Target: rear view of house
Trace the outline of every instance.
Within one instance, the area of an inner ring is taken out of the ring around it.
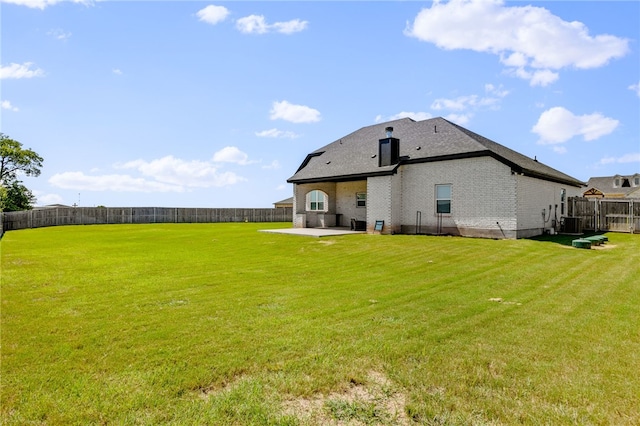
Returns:
[[[567,215],[567,197],[581,195],[583,182],[441,118],[418,121],[405,118],[362,128],[308,154],[296,172],[287,182],[294,183],[293,216],[294,227],[361,226],[369,232],[394,233],[424,233],[496,238],[518,238],[539,235],[547,230],[556,229],[562,217]]]

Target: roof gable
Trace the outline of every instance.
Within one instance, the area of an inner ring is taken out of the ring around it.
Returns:
[[[601,191],[594,187],[588,187],[590,188],[583,192],[583,196],[587,197],[592,196],[604,197],[604,195]]]

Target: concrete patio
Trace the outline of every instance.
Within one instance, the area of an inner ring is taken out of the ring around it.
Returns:
[[[363,234],[367,232],[363,231],[353,231],[348,228],[287,228],[283,229],[260,230],[260,232],[274,233],[296,235],[316,237],[320,237],[335,236],[351,234]]]

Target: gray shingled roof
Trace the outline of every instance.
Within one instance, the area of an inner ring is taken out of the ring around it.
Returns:
[[[329,144],[309,154],[297,171],[287,182],[294,183],[355,180],[378,175],[393,174],[401,164],[437,161],[484,156],[490,156],[508,165],[516,172],[535,177],[579,187],[585,185],[581,181],[448,121],[442,118],[435,118],[416,122],[408,117],[397,120],[364,127]],[[386,137],[384,129],[389,126],[393,127],[393,137],[400,139],[400,164],[378,168],[378,141]]]
[[[633,186],[633,179],[638,176],[640,176],[640,174],[636,174],[634,175],[630,175],[624,176],[620,175],[603,177],[594,177],[590,178],[587,184],[587,190],[593,188],[594,188],[602,192],[605,196],[618,195],[626,197],[638,190],[638,196],[640,196],[640,188],[636,186]],[[628,179],[630,187],[614,187],[614,179],[619,177],[621,184],[623,183],[624,179]],[[637,194],[633,194],[634,197]]]
[[[293,202],[293,197],[289,197],[289,198],[284,199],[280,201],[273,203],[274,205],[277,204],[292,204]]]

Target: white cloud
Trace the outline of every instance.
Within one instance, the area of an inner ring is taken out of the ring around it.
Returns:
[[[436,110],[441,110],[462,111],[467,110],[469,107],[477,105],[478,99],[478,95],[472,95],[468,96],[461,96],[454,99],[449,99],[443,98],[437,99],[431,104],[431,109]]]
[[[210,5],[198,11],[196,14],[200,21],[208,23],[214,25],[225,20],[230,13],[228,9],[222,6]]]
[[[450,114],[444,117],[447,120],[455,123],[461,125],[466,125],[470,120],[473,116],[474,115],[469,113],[467,114]]]
[[[220,173],[211,163],[200,161],[186,161],[169,155],[162,158],[150,161],[140,160],[131,161],[117,166],[117,168],[138,170],[144,176],[151,177],[158,182],[192,188],[198,187],[203,188],[224,186],[238,182],[243,179],[230,172]]]
[[[640,97],[640,82],[637,84],[633,84],[629,86],[628,85],[628,89],[633,91],[634,92]]]
[[[278,160],[274,160],[269,165],[265,165],[261,167],[264,169],[272,169],[274,170],[282,168]]]
[[[255,162],[248,160],[248,155],[240,150],[236,147],[231,146],[227,146],[222,149],[214,154],[213,159],[214,162],[222,162],[233,163],[241,165],[245,165],[250,164]]]
[[[263,34],[268,32],[268,26],[264,17],[259,15],[251,15],[246,17],[241,18],[236,21],[236,27],[240,32],[250,34]]]
[[[434,116],[427,112],[406,112],[404,111],[388,117],[384,117],[381,115],[377,115],[375,119],[377,123],[396,120],[404,118],[410,118],[416,121],[420,121],[432,118]]]
[[[475,111],[488,109],[491,110],[496,110],[500,108],[501,100],[509,94],[509,91],[503,88],[502,85],[497,87],[492,84],[488,83],[484,85],[486,96],[482,96],[474,94],[461,96],[454,98],[440,98],[435,100],[431,105],[431,109],[437,111],[452,111],[445,118],[458,124],[463,125],[467,124],[473,116]]]
[[[554,82],[559,79],[559,74],[555,72],[548,70],[539,70],[532,73],[530,78],[525,78],[530,80],[530,86],[540,86],[544,87]]]
[[[619,164],[628,163],[633,163],[635,162],[640,163],[640,151],[635,153],[629,153],[625,154],[620,157],[607,157],[600,160],[599,164],[603,164],[621,163]]]
[[[502,85],[498,86],[500,87],[496,87],[492,84],[489,83],[485,84],[485,92],[491,94],[498,97],[499,98],[503,98],[507,96],[510,92],[508,90],[504,89]]]
[[[222,187],[235,184],[247,180],[232,172],[220,172],[212,162],[206,161],[187,161],[170,155],[149,161],[140,159],[114,165],[116,169],[132,170],[138,172],[141,176],[133,176],[129,174],[109,173],[99,174],[86,174],[82,172],[66,172],[56,174],[49,179],[49,183],[58,188],[91,191],[144,192],[184,192],[196,188]]]
[[[4,100],[0,103],[0,107],[3,109],[9,110],[14,112],[18,112],[19,110],[20,109],[12,105],[10,101],[6,100]]]
[[[611,118],[606,117],[599,113],[588,114],[579,116],[575,115],[570,111],[562,107],[555,107],[543,112],[532,129],[532,131],[540,136],[538,143],[543,144],[557,144],[565,142],[576,136],[582,136],[585,141],[592,141],[611,133],[617,128],[619,121]]]
[[[184,192],[184,187],[180,185],[175,185],[149,180],[142,178],[135,178],[129,175],[116,174],[92,176],[84,174],[83,172],[65,172],[55,174],[49,179],[49,183],[53,186],[66,189],[89,191],[141,192]]]
[[[513,75],[530,81],[531,85],[545,86],[557,80],[559,76],[555,70],[571,67],[586,69],[604,66],[611,60],[625,56],[629,51],[628,40],[606,34],[591,36],[587,27],[582,22],[568,22],[554,15],[545,8],[532,6],[505,6],[503,0],[452,0],[445,3],[436,0],[431,7],[420,11],[412,24],[407,25],[405,34],[433,44],[443,49],[465,49],[497,55]]]
[[[251,15],[246,17],[241,18],[236,21],[236,28],[241,32],[247,34],[264,34],[270,32],[277,32],[285,34],[290,34],[302,31],[307,28],[308,22],[297,19],[284,22],[277,22],[273,24],[268,24],[264,16],[260,15]]]
[[[116,68],[114,68],[113,70],[112,68],[112,73],[116,75],[123,75],[123,73],[120,69]]]
[[[270,120],[282,119],[294,123],[304,123],[317,122],[321,120],[321,115],[319,111],[308,106],[291,104],[287,101],[283,101],[279,102],[277,101],[273,103],[270,113]]]
[[[522,67],[507,70],[507,74],[509,74],[525,80],[529,80],[530,86],[539,86],[544,87],[554,82],[559,79],[559,74],[555,72],[548,70],[543,70],[529,71]]]
[[[285,131],[279,130],[275,128],[270,129],[258,132],[255,132],[255,135],[259,137],[272,138],[285,138],[294,139],[299,137],[300,135],[290,131]]]
[[[443,117],[460,125],[466,125],[474,115],[474,111],[489,109],[493,110],[499,109],[502,98],[508,96],[510,92],[501,85],[496,87],[492,84],[488,83],[484,85],[485,96],[476,95],[476,94],[471,95],[459,96],[455,98],[438,98],[431,103],[430,109],[434,111],[446,111],[451,112]],[[384,117],[378,114],[375,119],[376,122],[390,121],[407,117],[419,121],[432,118],[434,114],[427,112],[408,112],[404,111],[389,117]]]
[[[40,206],[55,204],[63,204],[63,199],[60,195],[56,194],[46,194],[34,189],[33,193],[37,200],[36,204]]]
[[[65,40],[71,37],[72,34],[61,29],[55,29],[48,32],[47,35],[59,40]]]
[[[553,151],[559,154],[564,154],[567,152],[567,148],[563,146],[556,145],[552,147]]]
[[[308,26],[308,21],[302,21],[298,19],[285,22],[277,22],[272,26],[275,30],[277,32],[285,34],[290,34],[303,31]]]
[[[48,6],[51,6],[64,1],[70,1],[74,3],[78,3],[86,5],[94,4],[92,0],[1,0],[1,2],[14,4],[19,5],[26,6],[30,8],[35,8],[43,10]]]
[[[0,79],[17,79],[39,77],[44,76],[44,71],[38,68],[34,69],[30,69],[34,63],[28,62],[21,64],[12,63],[9,65],[0,67]]]

